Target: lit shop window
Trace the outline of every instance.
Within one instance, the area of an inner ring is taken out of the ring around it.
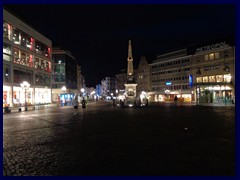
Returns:
[[[35,64],[34,65],[35,69],[36,69],[47,72],[51,72],[51,63],[46,60],[44,60],[38,57],[36,57],[35,60]]]
[[[35,44],[35,48],[37,53],[42,55],[46,57],[50,57],[51,52],[51,48],[50,48],[46,45],[37,40],[36,40]]]
[[[216,78],[216,82],[223,82],[223,75],[217,75]]]
[[[224,82],[230,82],[231,80],[231,75],[229,74],[225,75],[224,76]]]
[[[217,53],[213,53],[205,55],[204,54],[204,59],[205,61],[219,59],[220,58],[219,53],[218,51]]]
[[[25,33],[21,32],[21,46],[28,48],[31,50],[32,50],[33,40],[34,39]]]
[[[210,60],[214,60],[214,53],[210,53],[212,54],[209,54],[209,58]]]
[[[198,83],[202,83],[202,77],[198,77],[196,78],[197,82]]]
[[[215,77],[216,76],[209,76],[209,82],[216,82]]]
[[[11,27],[8,23],[4,22],[3,23],[3,38],[6,40],[11,40]]]
[[[20,36],[20,31],[14,27],[13,30],[13,42],[16,44],[20,44],[21,34]]]
[[[208,82],[208,76],[204,76],[206,77],[203,77],[203,82]]]
[[[20,64],[20,50],[14,48],[13,51],[13,62],[19,64]]]
[[[33,59],[32,55],[24,51],[22,51],[18,49],[14,48],[13,51],[13,61],[14,63],[24,65],[24,66],[33,67]]]

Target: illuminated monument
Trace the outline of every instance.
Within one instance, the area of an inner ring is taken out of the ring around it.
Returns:
[[[125,85],[125,105],[129,106],[133,106],[136,105],[136,88],[137,84],[135,83],[133,67],[133,62],[132,51],[131,40],[129,40],[128,49],[128,55],[127,62],[128,60],[127,75],[127,83],[123,85]]]

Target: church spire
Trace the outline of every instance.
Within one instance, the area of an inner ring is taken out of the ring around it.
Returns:
[[[128,49],[128,57],[127,62],[128,60],[127,76],[127,80],[129,81],[133,81],[133,62],[132,51],[131,40],[129,40]]]

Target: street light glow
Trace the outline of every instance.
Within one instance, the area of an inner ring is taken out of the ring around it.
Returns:
[[[64,86],[60,89],[63,91],[66,91],[66,86]]]
[[[19,85],[23,88],[29,88],[30,86],[30,84],[26,81],[24,81]]]

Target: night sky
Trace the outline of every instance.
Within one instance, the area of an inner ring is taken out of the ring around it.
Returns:
[[[108,5],[104,4],[96,5],[83,5],[79,4],[71,5],[50,4],[46,5],[23,5],[20,4],[16,5],[5,5],[5,7],[13,12],[27,23],[51,40],[54,46],[60,46],[70,51],[76,58],[79,64],[82,68],[82,73],[85,77],[87,86],[94,86],[102,80],[106,76],[114,76],[127,66],[128,39],[132,41],[134,65],[137,66],[142,55],[146,56],[148,62],[152,62],[156,55],[174,50],[181,47],[195,43],[222,38],[235,35],[236,23],[236,10],[234,5],[229,5],[225,4],[221,5],[216,4],[212,5],[162,5],[158,4],[150,5],[113,5]]]

